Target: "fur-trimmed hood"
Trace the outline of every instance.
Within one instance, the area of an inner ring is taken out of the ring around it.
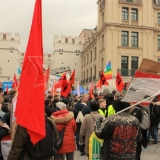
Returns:
[[[160,107],[160,101],[156,101],[158,102],[153,103],[153,105],[159,105]]]
[[[68,110],[64,109],[65,110],[60,110],[53,113],[52,117],[57,125],[58,122],[59,124],[62,123],[68,123],[72,118],[73,120],[74,115],[73,112],[69,112]]]

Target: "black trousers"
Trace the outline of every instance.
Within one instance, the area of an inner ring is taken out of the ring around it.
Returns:
[[[74,152],[69,152],[71,153],[61,154],[57,154],[55,155],[54,160],[64,160],[65,156],[63,155],[66,155],[66,160],[74,160]]]
[[[145,130],[141,129],[142,137],[142,145],[145,149],[147,146],[147,130]]]

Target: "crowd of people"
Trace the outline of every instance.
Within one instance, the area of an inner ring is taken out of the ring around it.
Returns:
[[[142,151],[148,151],[148,145],[151,144],[151,138],[153,138],[153,144],[158,144],[158,127],[160,115],[160,103],[157,97],[155,97],[148,107],[140,105],[135,106],[129,109],[124,112],[118,114],[117,113],[131,105],[131,103],[122,102],[121,100],[124,94],[117,92],[114,89],[111,93],[109,89],[104,89],[102,93],[98,94],[94,93],[94,99],[90,98],[89,94],[84,93],[79,97],[76,95],[69,94],[67,98],[62,96],[58,92],[54,97],[49,93],[45,93],[44,97],[45,111],[46,116],[51,119],[56,129],[57,134],[65,127],[63,138],[62,146],[56,150],[55,154],[56,160],[64,160],[65,155],[67,160],[74,160],[74,151],[79,150],[81,156],[89,156],[89,139],[94,131],[97,137],[104,140],[102,148],[99,152],[102,160],[140,160],[140,156]],[[11,133],[11,116],[13,113],[12,107],[12,101],[18,91],[12,89],[7,93],[1,87],[0,89],[0,135],[0,139]],[[29,156],[25,149],[25,145],[27,140],[28,134],[25,128],[18,126],[16,132],[15,136],[12,143],[11,149],[8,156],[8,160],[30,160]],[[142,120],[144,123],[144,112],[149,117],[150,123],[149,128],[142,128]],[[83,121],[78,121],[77,118],[81,112],[83,116]],[[46,160],[51,160],[54,158],[52,156]]]

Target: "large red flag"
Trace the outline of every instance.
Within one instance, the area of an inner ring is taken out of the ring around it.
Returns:
[[[103,71],[101,71],[100,80],[100,87],[101,89],[102,85],[109,85],[109,84],[105,76]]]
[[[56,84],[55,86],[56,90],[57,88],[61,88],[64,82],[67,78],[66,77],[66,73],[64,73]]]
[[[125,84],[119,72],[118,71],[116,78],[116,85],[117,91],[122,92],[123,89]]]
[[[26,128],[30,136],[31,140],[34,144],[44,138],[46,134],[45,130],[44,97],[44,84],[43,63],[43,57],[42,36],[42,11],[41,0],[36,0],[33,17],[31,29],[25,56],[20,79],[19,91],[17,100],[16,113],[16,120],[18,124]]]
[[[71,88],[70,84],[67,80],[67,79],[63,81],[61,90],[61,94],[63,97],[67,97],[70,92]]]
[[[12,89],[17,89],[18,85],[18,80],[17,82],[16,74],[14,74],[12,86]]]
[[[54,78],[51,91],[51,95],[54,97],[55,96],[57,92],[56,91],[56,87],[55,89],[56,82]]]
[[[45,91],[47,91],[48,87],[48,83],[50,75],[50,68],[48,68],[45,73],[44,75],[45,85]]]

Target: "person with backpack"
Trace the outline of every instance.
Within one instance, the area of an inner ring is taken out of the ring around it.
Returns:
[[[57,111],[53,113],[51,117],[52,117],[55,122],[57,129],[59,133],[59,135],[61,142],[61,146],[59,146],[59,149],[57,149],[55,157],[55,160],[64,160],[64,153],[66,156],[66,160],[74,160],[74,151],[76,150],[76,146],[74,138],[74,135],[76,131],[76,123],[75,121],[73,112],[71,112],[66,109],[66,105],[62,102],[58,102],[57,104],[56,102],[56,107]]]
[[[54,121],[54,120],[49,119],[45,116],[44,116],[46,124],[46,137],[34,145],[33,144],[30,139],[30,137],[27,131],[27,129],[19,125],[18,124],[17,128],[13,143],[12,144],[11,149],[8,156],[7,160],[34,160],[32,159],[41,160],[53,160],[53,156],[55,155],[55,150],[58,139],[58,133],[55,126]]]
[[[79,142],[80,145],[84,145],[85,146],[85,150],[84,151],[87,156],[89,152],[89,139],[92,134],[94,131],[94,123],[97,119],[101,117],[105,117],[105,116],[100,114],[98,111],[99,106],[97,102],[96,101],[92,101],[90,104],[91,113],[86,115],[85,116],[82,123],[80,131]],[[104,101],[106,102],[105,99]]]

